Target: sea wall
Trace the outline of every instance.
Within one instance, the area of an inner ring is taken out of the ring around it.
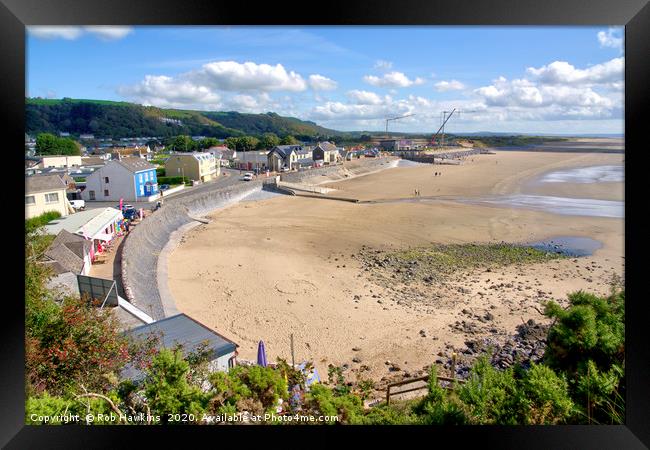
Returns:
[[[459,158],[464,158],[470,156],[489,152],[483,149],[475,148],[477,149],[453,151],[438,154],[428,155],[410,155],[406,154],[402,157],[404,159],[416,162],[433,164],[442,163],[446,160],[451,160]]]
[[[172,198],[166,199],[163,207],[144,220],[130,231],[124,243],[121,272],[122,280],[127,298],[134,305],[157,320],[166,317],[165,310],[174,312],[174,302],[166,289],[161,297],[159,282],[168,280],[159,280],[159,257],[174,232],[193,223],[198,223],[194,219],[239,201],[246,196],[262,189],[261,180],[247,183],[223,188],[217,188],[213,191],[203,192],[176,199]]]
[[[281,181],[293,183],[316,184],[327,181],[343,179],[366,174],[391,167],[395,167],[399,158],[390,156],[379,158],[365,158],[346,162],[339,164],[295,172],[283,173],[281,176]]]
[[[122,281],[128,301],[156,320],[178,313],[175,303],[167,286],[167,257],[179,242],[181,235],[200,224],[197,219],[219,209],[235,203],[255,192],[262,190],[263,180],[250,182],[185,196],[180,198],[165,199],[164,206],[132,229],[124,242],[121,271]],[[395,157],[361,159],[340,164],[302,171],[282,174],[281,179],[288,182],[317,184],[326,181],[359,176],[396,166],[399,159]]]

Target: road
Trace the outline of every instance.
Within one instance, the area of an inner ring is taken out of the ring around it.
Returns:
[[[242,183],[247,183],[241,179],[241,174],[245,172],[238,169],[221,168],[221,174],[217,179],[192,187],[188,187],[176,193],[167,196],[163,196],[163,201],[174,198],[180,198],[197,193],[226,187]],[[94,202],[86,201],[86,209],[93,209],[109,207],[117,207],[119,201],[104,202],[92,201]],[[132,205],[137,209],[143,208],[146,209],[152,209],[155,207],[157,200],[152,202],[124,202]]]

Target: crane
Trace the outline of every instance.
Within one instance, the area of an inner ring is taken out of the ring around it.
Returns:
[[[408,117],[414,116],[416,114],[408,114],[406,115],[397,117],[389,118],[386,119],[386,134],[387,138],[389,137],[388,134],[388,122],[396,120],[401,119]]]
[[[441,113],[443,117],[443,121],[442,124],[438,130],[433,136],[431,140],[432,145],[434,144],[436,136],[442,131],[443,141],[444,139],[444,127],[446,123],[452,116],[456,110],[456,108],[455,108],[451,111],[444,111]],[[446,115],[449,114],[448,116]]]

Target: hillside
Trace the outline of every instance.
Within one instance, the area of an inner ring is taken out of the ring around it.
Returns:
[[[115,139],[146,136],[169,137],[183,134],[222,138],[233,136],[252,135],[260,135],[266,132],[272,132],[279,136],[292,135],[298,138],[312,138],[318,136],[330,136],[347,134],[321,127],[314,123],[294,118],[280,116],[274,113],[258,114],[249,114],[234,112],[214,112],[168,109],[140,105],[131,103],[96,100],[72,99],[51,99],[30,98],[26,100],[26,133],[33,135],[43,132],[55,133],[68,131],[71,135],[92,134],[97,138],[111,137]],[[181,122],[164,121],[160,119],[172,119]]]

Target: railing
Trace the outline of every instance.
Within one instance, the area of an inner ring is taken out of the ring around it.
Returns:
[[[386,404],[389,405],[390,401],[391,395],[398,395],[425,389],[429,388],[428,387],[428,383],[417,387],[399,391],[395,392],[391,392],[391,388],[402,386],[418,382],[424,381],[428,382],[430,376],[425,376],[402,381],[389,384],[386,390]],[[464,380],[447,377],[441,376],[437,376],[437,381],[445,381],[452,384],[443,388],[453,390],[453,383],[458,383],[462,384],[466,381]]]

